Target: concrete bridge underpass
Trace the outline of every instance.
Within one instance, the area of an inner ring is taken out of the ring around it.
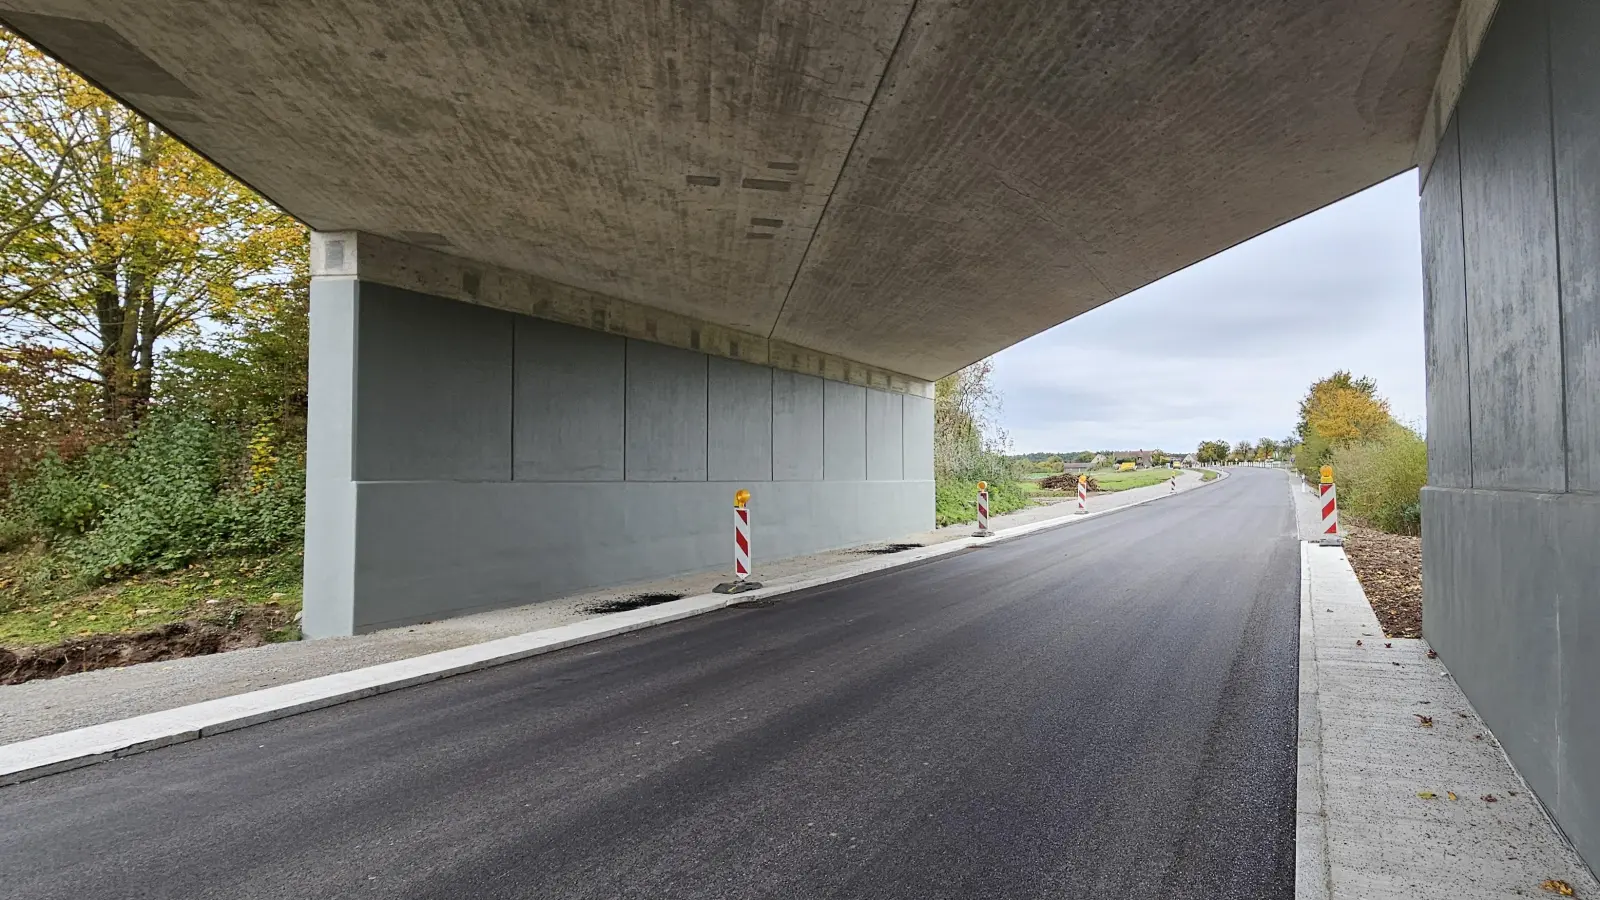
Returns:
[[[141,0],[2,0],[1,19],[313,226],[312,407],[306,597],[308,633],[329,636],[527,602],[596,585],[723,564],[732,489],[754,489],[761,553],[780,556],[906,533],[932,524],[932,380],[997,350],[1411,166],[1421,166],[1428,352],[1430,484],[1424,495],[1427,635],[1550,810],[1593,864],[1600,858],[1600,659],[1589,650],[1600,629],[1600,389],[1600,56],[1600,6],[1581,0],[1341,0],[1323,3],[1040,0],[687,0],[674,4],[416,0]]]

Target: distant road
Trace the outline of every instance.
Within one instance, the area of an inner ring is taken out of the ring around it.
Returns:
[[[789,597],[768,606],[733,610],[0,790],[0,896],[23,898],[217,897],[634,898],[1292,898],[1293,892],[1298,560],[1287,481],[1277,470],[1234,468],[1221,484],[1072,526]]]

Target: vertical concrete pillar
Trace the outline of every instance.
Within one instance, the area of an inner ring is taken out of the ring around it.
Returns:
[[[358,284],[354,276],[319,276],[312,279],[310,303],[311,324],[307,456],[306,530],[304,560],[304,633],[313,638],[353,633],[355,585],[356,492],[354,462],[355,373]]]

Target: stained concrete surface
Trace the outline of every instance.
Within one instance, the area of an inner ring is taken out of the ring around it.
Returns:
[[[8,788],[0,812],[0,857],[7,860],[7,889],[38,898],[126,896],[158,886],[165,895],[249,897],[372,891],[391,896],[707,897],[736,896],[1159,896],[1173,898],[1292,897],[1296,597],[1299,567],[1281,475],[1244,472],[1204,491],[892,573],[836,585],[761,608],[729,611],[623,638]]]
[[[981,5],[951,0],[811,0],[500,4],[446,0],[286,0],[268,5],[211,0],[6,0],[3,18],[317,229],[364,231],[927,380],[940,376],[1265,230],[1409,168],[1459,0],[1353,0],[1316,4],[1190,0],[1009,0]]]
[[[1600,696],[1592,646],[1600,616],[1600,564],[1594,553],[1600,522],[1593,472],[1600,455],[1600,373],[1592,356],[1600,331],[1600,259],[1592,251],[1600,221],[1591,161],[1600,150],[1600,96],[1592,48],[1600,37],[1600,17],[1589,0],[1530,0],[1500,5],[1465,82],[1460,102],[1423,189],[1423,228],[1427,285],[1430,486],[1423,491],[1424,633],[1525,777],[1592,865],[1600,860]]]

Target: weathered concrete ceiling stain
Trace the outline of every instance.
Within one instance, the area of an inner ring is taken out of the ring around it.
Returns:
[[[1338,3],[1014,2],[999,16],[989,4],[924,0],[869,116],[775,333],[786,340],[849,356],[865,352],[913,374],[936,374],[1033,334],[1271,227],[1409,167],[1415,134],[1453,19],[1454,0],[1350,0]]]
[[[1190,0],[657,0],[472,0],[140,0],[0,0],[13,11],[101,22],[195,95],[141,93],[136,83],[105,85],[318,229],[367,231],[918,377],[933,378],[1408,166],[1458,0],[1342,0],[1324,3]],[[83,46],[55,46],[46,47],[90,70]]]

